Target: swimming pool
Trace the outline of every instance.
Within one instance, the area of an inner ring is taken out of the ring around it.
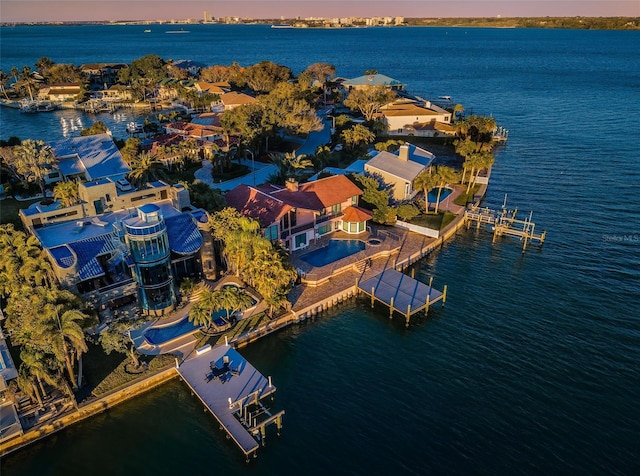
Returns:
[[[438,196],[438,188],[433,188],[428,194],[428,202],[431,204],[435,204],[436,201]],[[440,196],[440,203],[452,193],[452,189],[447,188],[443,188],[441,193]]]
[[[365,243],[360,240],[340,240],[330,239],[328,245],[300,256],[301,260],[315,267],[321,267],[343,258],[354,254],[365,249]]]
[[[188,320],[188,315],[185,318],[171,325],[162,327],[150,328],[144,334],[145,339],[151,344],[155,345],[159,345],[181,336],[185,335],[200,328],[202,326],[195,325]]]

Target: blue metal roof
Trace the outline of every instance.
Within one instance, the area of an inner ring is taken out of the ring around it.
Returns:
[[[50,142],[49,145],[53,148],[55,155],[59,160],[59,167],[64,176],[82,173],[89,180],[95,180],[106,177],[128,174],[131,170],[123,159],[121,154],[111,137],[107,134],[96,134],[98,135],[76,137]]]
[[[171,250],[176,253],[185,255],[197,252],[201,247],[203,243],[203,238],[192,216],[185,213],[165,219],[167,229],[168,237]]]
[[[101,235],[70,243],[67,245],[76,253],[78,260],[78,274],[81,280],[84,280],[105,275],[104,271],[96,258],[101,255],[114,252],[116,249],[114,243],[109,235]]]

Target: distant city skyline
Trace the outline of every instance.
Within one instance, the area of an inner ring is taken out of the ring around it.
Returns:
[[[429,18],[438,17],[519,17],[574,16],[596,17],[601,16],[640,16],[640,0],[397,0],[237,0],[233,1],[173,0],[2,0],[0,7],[0,21],[5,22],[113,21],[202,19],[206,10],[213,18],[232,17],[265,19],[308,17],[352,17],[396,16]]]

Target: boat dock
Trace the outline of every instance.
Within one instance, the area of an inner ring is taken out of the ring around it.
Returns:
[[[446,284],[442,292],[435,289],[431,286],[432,281],[427,285],[390,267],[378,275],[357,283],[357,292],[362,292],[370,296],[372,308],[376,300],[388,306],[390,311],[389,317],[392,318],[394,310],[404,314],[408,328],[411,316],[422,310],[428,313],[429,306],[439,301],[444,305],[446,301],[447,288]]]
[[[227,345],[212,347],[208,345],[194,351],[194,355],[176,366],[181,377],[218,421],[221,427],[243,452],[248,462],[250,456],[256,457],[260,444],[265,444],[267,426],[275,422],[279,435],[282,425],[283,410],[273,414],[262,402],[263,399],[274,394],[277,388],[272,385],[270,377],[266,378],[262,375],[232,347]]]
[[[522,252],[524,253],[529,242],[537,242],[541,247],[546,237],[546,231],[539,233],[535,233],[535,223],[532,222],[532,211],[525,220],[516,219],[517,209],[509,210],[506,207],[506,199],[501,212],[487,208],[481,208],[475,207],[465,211],[464,219],[468,229],[472,222],[479,228],[482,224],[490,226],[493,231],[493,237],[492,241],[495,242],[497,237],[505,235],[518,237],[522,240],[523,244]]]

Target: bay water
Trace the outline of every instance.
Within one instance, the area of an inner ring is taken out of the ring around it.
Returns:
[[[296,74],[312,63],[322,61],[336,65],[338,77],[357,77],[370,68],[406,83],[408,91],[427,98],[448,95],[474,113],[491,114],[509,133],[509,142],[498,150],[485,205],[499,209],[504,200],[523,217],[531,214],[537,231],[547,230],[546,243],[523,254],[519,240],[504,238],[492,244],[490,231],[465,230],[415,267],[417,278],[450,289],[445,307],[435,307],[406,330],[402,319],[388,320],[388,311],[357,298],[306,323],[280,331],[240,351],[258,370],[274,379],[277,407],[286,409],[282,437],[271,437],[250,465],[184,384],[177,380],[2,459],[2,475],[86,474],[275,474],[290,475],[485,474],[640,474],[640,165],[638,161],[640,88],[640,32],[459,28],[272,29],[267,26],[189,25],[190,34],[166,35],[169,27],[121,26],[21,26],[1,28],[1,69],[8,73],[11,67],[32,66],[43,55],[57,63],[128,62],[147,54],[212,64],[253,64],[267,59],[290,67]],[[29,115],[1,107],[0,136],[51,140],[77,134],[97,117],[66,111]],[[99,116],[121,138],[131,113]]]

